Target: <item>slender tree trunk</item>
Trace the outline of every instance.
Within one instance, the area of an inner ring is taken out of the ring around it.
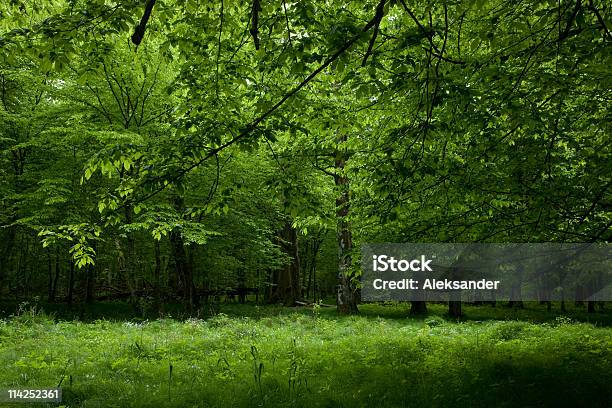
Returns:
[[[24,251],[23,244],[20,248],[18,257],[17,258],[17,266],[16,268],[18,281],[17,288],[20,289],[20,293],[23,297],[27,297],[26,289],[27,287],[27,277],[25,271]]]
[[[124,260],[125,266],[125,273],[126,279],[130,293],[130,301],[136,308],[137,294],[136,296],[137,288],[137,283],[135,277],[136,262],[135,241],[134,234],[131,232],[127,232],[126,256]],[[126,224],[132,224],[132,219],[133,209],[131,205],[126,205],[125,210],[125,214]]]
[[[192,249],[188,253],[183,239],[181,230],[177,228],[171,232],[170,239],[172,246],[173,255],[175,262],[175,270],[177,278],[180,280],[178,287],[181,287],[184,303],[190,313],[194,312],[194,307],[197,302],[195,296],[196,293],[194,284],[192,259]],[[178,213],[182,213],[184,209],[184,201],[183,197],[179,195],[175,195],[173,199],[174,207]]]
[[[316,267],[312,272],[312,286],[313,298],[313,302],[315,302],[321,299],[317,299],[317,286],[316,271]]]
[[[90,304],[94,302],[95,298],[96,274],[96,268],[95,264],[93,265],[88,265],[86,271],[86,303]],[[97,253],[97,247],[94,243],[94,249]]]
[[[6,273],[11,266],[11,259],[16,241],[18,227],[14,223],[19,217],[17,210],[17,206],[8,221],[9,228],[8,226],[7,236],[4,241],[4,251],[0,253],[0,299],[2,295],[5,282],[7,277]],[[26,161],[27,152],[26,148],[16,148],[11,150],[11,157],[14,173],[14,183],[15,193],[19,194],[24,191],[25,185],[23,178],[21,176],[23,175]],[[19,264],[16,271],[20,274],[19,268]]]
[[[59,280],[60,274],[60,264],[59,251],[56,247],[55,262],[55,273],[52,284],[51,289],[49,293],[49,302],[54,302],[56,298],[57,289],[57,285]]]
[[[162,312],[161,288],[160,287],[161,262],[160,249],[160,244],[158,240],[155,240],[154,245],[155,266],[154,273],[154,297],[155,309],[159,316]]]
[[[136,296],[135,290],[130,271],[130,266],[132,261],[127,259],[122,246],[120,239],[116,239],[115,244],[117,252],[117,264],[118,272],[127,287],[130,294],[130,303],[135,304]]]
[[[312,247],[311,260],[309,267],[309,273],[306,294],[306,298],[310,298],[311,289],[313,293],[313,301],[316,301],[316,295],[313,284],[314,285],[316,280],[316,276],[317,260],[320,247],[324,239],[321,235],[321,231],[320,230],[312,243]]]
[[[358,313],[357,302],[357,289],[353,281],[354,276],[351,269],[352,263],[351,252],[352,254],[352,237],[350,225],[348,218],[350,207],[350,191],[349,180],[345,173],[345,169],[347,158],[347,154],[346,149],[339,146],[347,141],[347,135],[342,135],[338,137],[338,148],[336,149],[335,166],[335,184],[339,191],[339,195],[336,201],[337,229],[338,259],[337,310],[339,314],[353,314]]]
[[[448,312],[451,317],[458,318],[462,316],[462,312],[461,291],[451,291],[449,300],[448,305],[449,307]],[[450,272],[451,272],[451,279],[457,279],[457,270],[453,267]]]
[[[305,272],[301,274],[301,286],[300,299],[304,299],[307,298],[307,283],[308,277],[306,271],[311,271],[311,263],[312,239],[306,241],[306,245],[300,245],[300,250],[303,250],[303,252],[300,256],[300,266],[303,272]]]
[[[240,304],[245,304],[246,302],[246,267],[245,269],[244,267],[239,269],[238,274],[238,300]]]
[[[310,294],[312,286],[313,273],[316,267],[316,252],[315,247],[317,242],[313,240],[311,244],[311,261],[309,264],[308,269],[309,273],[308,274],[308,278],[306,284],[305,283],[306,291],[305,297],[306,299],[310,298]],[[305,278],[306,274],[304,274]]]
[[[67,303],[71,306],[73,302],[74,286],[74,262],[71,258],[70,260],[69,269],[68,291],[67,299]]]
[[[189,296],[190,294],[187,285],[188,287],[186,272],[186,255],[180,230],[173,230],[170,235],[170,239],[172,246],[172,250],[175,268],[175,273],[180,282],[180,286],[185,306],[190,307],[191,303]]]
[[[257,287],[256,285],[257,290],[256,294],[256,298],[255,300],[257,305],[259,305],[259,294],[261,286],[260,278],[261,272],[259,265],[257,268],[256,280],[257,278]]]
[[[511,299],[508,305],[509,307],[518,308],[524,308],[524,304],[521,298],[522,296],[523,273],[524,271],[522,266],[519,266],[516,271],[514,278],[511,289]]]
[[[312,288],[313,272],[314,270],[312,266],[309,269],[308,280],[307,278],[306,288],[305,299],[309,299],[310,298],[311,288]]]
[[[85,299],[86,303],[93,303],[94,301],[95,274],[95,266],[89,264],[86,269],[86,295]]]
[[[277,288],[279,280],[279,271],[275,269],[269,269],[267,275],[267,284],[265,288],[265,292],[264,295],[266,303],[271,304],[278,302],[277,295]]]
[[[48,297],[47,297],[49,301],[52,297],[53,283],[53,272],[51,256],[50,251],[51,250],[47,249],[47,255],[48,283],[47,287]]]
[[[298,240],[297,230],[291,224],[291,220],[286,220],[284,227],[281,233],[280,245],[283,250],[290,258],[290,262],[279,271],[275,299],[287,306],[291,306],[295,305],[295,301],[299,300],[301,292],[300,281],[300,264]]]
[[[0,253],[0,298],[1,298],[6,280],[7,273],[11,268],[11,260],[16,239],[17,231],[17,225],[12,225],[8,228],[7,235],[2,241],[3,247]],[[17,216],[13,215],[9,220],[9,224],[11,224],[17,220]]]
[[[588,298],[586,289],[584,285],[577,285],[575,288],[575,294],[574,298],[575,298],[574,306],[577,307],[582,307],[586,304],[585,303],[583,299]]]
[[[192,313],[198,306],[198,300],[196,294],[195,282],[194,275],[194,268],[193,257],[194,249],[193,245],[188,245],[186,253],[186,262],[184,270],[185,270],[185,290],[187,298],[189,312]]]

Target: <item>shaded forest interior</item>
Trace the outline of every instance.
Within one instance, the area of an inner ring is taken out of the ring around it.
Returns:
[[[111,3],[97,0],[30,5],[20,0],[3,5],[0,26],[0,298],[18,301],[39,298],[68,305],[122,299],[136,308],[145,303],[161,313],[165,304],[182,303],[187,312],[197,316],[209,304],[232,300],[289,305],[319,302],[335,305],[340,314],[358,313],[361,244],[375,242],[607,242],[611,236],[610,49],[609,4],[595,1],[549,1],[515,4],[499,1],[424,4],[382,0],[361,5],[330,2],[271,3],[223,1],[212,6],[184,0]],[[449,314],[461,316],[461,302],[450,301]],[[426,304],[413,301],[412,313],[425,313]],[[593,313],[597,305],[589,301],[584,308]]]

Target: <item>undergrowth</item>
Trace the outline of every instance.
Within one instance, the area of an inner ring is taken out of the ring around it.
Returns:
[[[165,407],[328,406],[333,407],[378,406],[610,406],[610,385],[612,381],[612,329],[591,323],[580,323],[565,315],[540,323],[512,319],[453,321],[440,313],[421,318],[378,317],[376,305],[362,307],[364,315],[340,318],[327,311],[284,309],[270,314],[261,306],[257,317],[241,317],[222,313],[207,319],[159,319],[139,322],[98,320],[93,322],[59,321],[26,304],[14,314],[0,321],[0,387],[33,388],[62,386],[64,407]]]

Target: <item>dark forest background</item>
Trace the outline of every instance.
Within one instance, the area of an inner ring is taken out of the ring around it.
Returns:
[[[8,1],[0,9],[0,294],[6,300],[40,299],[68,304],[123,299],[137,308],[162,312],[164,304],[182,303],[190,314],[202,313],[207,303],[234,300],[289,304],[319,302],[336,304],[340,313],[357,312],[360,244],[368,242],[608,242],[611,224],[611,59],[610,7],[605,1],[522,1],[414,2],[402,0],[358,3],[334,2],[247,2],[226,0],[211,4],[185,0],[110,2],[100,0],[47,2]],[[460,305],[450,306],[450,314],[461,315]],[[424,304],[413,304],[413,311],[424,311]]]

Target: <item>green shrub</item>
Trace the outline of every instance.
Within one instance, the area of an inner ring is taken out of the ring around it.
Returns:
[[[492,338],[496,340],[503,341],[507,341],[516,339],[521,337],[524,331],[529,325],[528,323],[519,321],[507,321],[509,322],[498,323],[494,328],[492,332]]]
[[[435,327],[440,326],[446,323],[446,322],[442,317],[438,316],[433,316],[431,317],[430,317],[425,320],[425,324],[431,328]]]

